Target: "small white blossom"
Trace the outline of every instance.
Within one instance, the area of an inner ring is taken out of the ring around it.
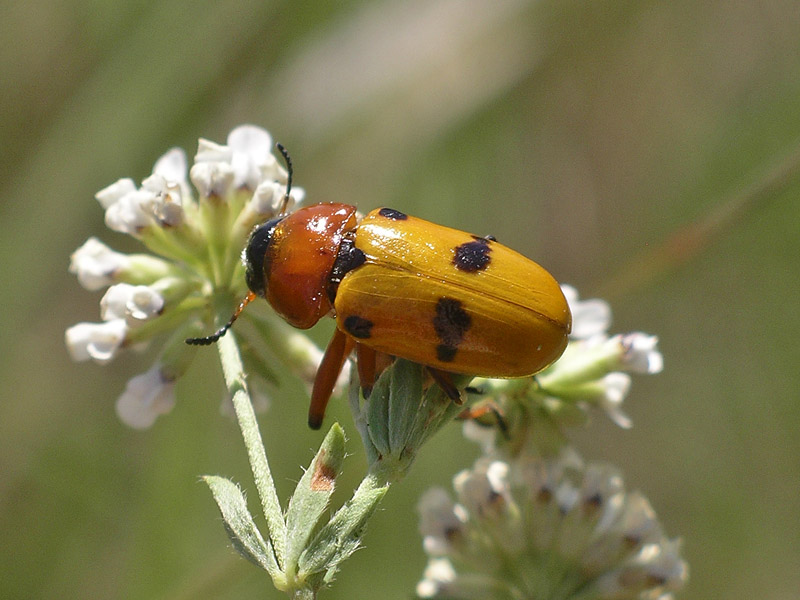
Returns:
[[[158,416],[170,412],[174,405],[174,381],[164,375],[160,365],[156,365],[148,371],[130,379],[123,394],[118,399],[116,405],[117,413],[121,421],[133,428],[144,429],[152,426]]]
[[[206,198],[214,196],[219,197],[223,197],[227,195],[233,187],[234,177],[234,173],[233,169],[229,163],[220,161],[221,162],[196,162],[190,170],[190,179],[198,191],[200,196]]]
[[[622,410],[622,404],[628,393],[631,385],[631,377],[625,373],[617,372],[612,372],[603,377],[601,381],[601,385],[603,392],[599,397],[599,403],[610,419],[618,426],[624,429],[628,429],[632,427],[632,420]]]
[[[155,318],[160,314],[164,306],[164,299],[159,293],[147,286],[140,285],[136,286],[122,283],[110,287],[101,300],[101,319],[108,321],[115,319],[124,319],[130,327]]]
[[[153,174],[161,176],[168,182],[179,184],[183,187],[188,184],[187,175],[188,170],[186,153],[180,148],[172,148],[159,158],[156,162],[153,168]],[[187,196],[188,192],[184,191]]]
[[[619,336],[620,342],[624,350],[622,360],[625,367],[632,372],[646,374],[653,374],[660,373],[663,369],[663,356],[657,348],[658,339],[657,337],[638,332],[634,332],[626,335]]]
[[[103,365],[112,360],[120,348],[125,339],[128,329],[125,319],[119,318],[100,323],[79,323],[67,329],[65,335],[65,341],[73,361],[83,361],[91,359]]]
[[[152,193],[141,202],[142,210],[150,214],[159,224],[174,227],[179,225],[184,221],[183,194],[180,183],[170,181],[158,174],[154,174],[144,180],[141,189]]]
[[[279,173],[278,163],[272,152],[273,141],[269,133],[264,129],[250,125],[243,125],[232,130],[229,134],[227,140],[228,145],[232,152],[231,162],[234,172],[234,185],[237,189],[244,186],[254,191],[266,177],[272,179],[277,177]]]
[[[114,275],[129,264],[128,256],[113,250],[94,237],[90,237],[86,242],[71,255],[69,271],[77,275],[79,283],[86,289],[90,291],[96,291],[114,283]]]
[[[444,558],[434,558],[429,561],[424,572],[424,579],[418,583],[416,590],[417,595],[422,598],[432,598],[442,591],[443,587],[454,581],[456,577],[456,573],[452,565],[448,559]]]
[[[420,518],[419,532],[423,537],[423,545],[426,552],[432,556],[444,555],[453,550],[454,546],[457,546],[464,534],[463,511],[457,511],[454,503],[448,494],[441,488],[431,488],[424,493],[420,499],[417,508]],[[458,517],[460,512],[463,517]]]
[[[136,184],[131,178],[123,178],[97,192],[95,196],[102,207],[106,210],[122,198],[131,193],[136,191]]]
[[[153,224],[152,212],[149,208],[154,200],[154,195],[152,191],[139,189],[130,192],[119,198],[105,210],[105,223],[111,230],[136,236],[145,228]]]
[[[609,304],[603,300],[599,299],[579,300],[578,292],[574,287],[567,285],[561,285],[562,290],[572,313],[572,329],[570,337],[574,339],[588,339],[605,334],[611,323],[611,310]]]
[[[507,476],[508,472],[508,464],[498,461],[480,461],[474,469],[462,471],[454,479],[453,484],[459,498],[460,503],[472,514],[482,516],[500,515],[507,510],[510,500]]]
[[[258,185],[253,196],[248,205],[248,209],[258,215],[263,215],[276,216],[283,203],[287,186],[276,180],[265,180]],[[284,210],[286,212],[290,212],[294,207],[302,202],[305,196],[305,192],[303,188],[293,186],[289,196],[289,200]]]

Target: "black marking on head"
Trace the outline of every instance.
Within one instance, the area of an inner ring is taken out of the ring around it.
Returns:
[[[443,297],[438,300],[436,307],[436,312],[433,322],[435,332],[441,343],[436,347],[437,358],[443,362],[452,362],[459,346],[471,325],[471,316],[463,309],[461,301],[451,298]]]
[[[363,251],[355,247],[354,235],[346,235],[340,244],[334,264],[328,280],[327,294],[332,304],[335,299],[339,284],[347,273],[362,265],[366,262],[366,256]]]
[[[270,246],[273,241],[273,234],[276,227],[284,216],[270,220],[255,228],[251,234],[246,248],[243,254],[243,258],[246,271],[245,275],[248,288],[258,296],[265,297],[266,273],[265,269],[269,269],[270,260],[269,255]]]
[[[344,323],[345,332],[358,339],[367,339],[371,337],[371,328],[373,327],[373,323],[367,319],[356,315],[352,315],[345,318]]]
[[[406,214],[394,209],[388,208],[381,208],[378,213],[380,215],[389,219],[394,220],[405,220],[409,217]]]
[[[454,254],[452,264],[458,269],[465,272],[473,273],[485,269],[489,264],[491,260],[491,250],[490,241],[484,238],[474,238],[474,241],[462,244],[454,248]]]

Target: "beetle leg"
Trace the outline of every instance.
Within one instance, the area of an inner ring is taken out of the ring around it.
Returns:
[[[357,366],[360,384],[363,396],[366,400],[371,393],[376,377],[376,351],[363,344],[359,343],[356,346]]]
[[[459,391],[454,384],[450,373],[431,367],[426,367],[436,383],[452,401],[459,405],[463,403],[463,399]]]
[[[485,416],[490,414],[494,416],[495,421],[498,428],[505,439],[510,439],[509,427],[501,409],[494,400],[484,400],[477,405],[465,409],[455,417],[460,420],[473,420],[478,424],[484,426],[489,426],[489,424],[481,420]]]
[[[318,369],[312,390],[308,419],[309,427],[316,430],[321,427],[326,407],[345,361],[352,348],[355,341],[341,331],[337,329],[329,343]]]

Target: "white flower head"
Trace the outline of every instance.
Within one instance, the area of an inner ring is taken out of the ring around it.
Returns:
[[[467,494],[487,498],[494,492],[509,499],[503,503],[518,510],[467,509],[457,523],[464,532],[458,546],[424,544],[431,559],[416,590],[421,597],[467,599],[492,597],[525,598],[647,598],[667,600],[665,594],[680,589],[686,581],[688,570],[680,556],[678,543],[666,538],[648,502],[639,493],[626,493],[621,476],[615,468],[602,464],[584,465],[573,451],[566,449],[559,458],[524,455],[506,461],[479,459],[473,468],[453,479],[461,500]],[[426,494],[424,503],[434,515],[440,513],[452,520],[456,510],[443,491]],[[432,519],[429,513],[427,531],[433,531],[430,521],[440,526],[444,519]],[[531,572],[545,586],[532,588]],[[521,543],[509,543],[514,537],[522,537]]]
[[[127,255],[114,251],[95,237],[91,237],[71,255],[69,272],[76,274],[79,282],[84,288],[90,291],[95,291],[111,285],[114,281],[114,275],[129,264],[129,259]]]
[[[107,363],[115,357],[125,339],[128,329],[125,318],[118,318],[101,323],[79,323],[67,329],[65,333],[65,341],[71,357],[74,361],[83,361],[91,359],[98,363],[103,364]]]
[[[73,359],[109,363],[122,347],[135,349],[147,347],[152,339],[170,330],[160,356],[162,381],[166,371],[171,377],[158,388],[155,371],[133,379],[117,405],[120,415],[135,426],[145,426],[171,403],[171,385],[166,385],[184,373],[198,351],[183,343],[182,334],[201,335],[211,327],[200,325],[218,306],[219,291],[243,298],[247,293],[247,283],[235,258],[246,244],[253,226],[280,210],[289,210],[304,197],[303,189],[294,187],[285,203],[289,174],[273,150],[272,136],[262,128],[246,125],[232,129],[224,145],[201,138],[190,170],[185,151],[172,147],[155,162],[151,173],[139,186],[130,178],[122,178],[95,194],[105,213],[106,225],[114,231],[130,234],[146,247],[147,253],[119,254],[92,237],[72,255],[69,269],[88,290],[108,289],[101,301],[102,323],[79,323],[65,331],[66,346]],[[313,381],[323,355],[305,336],[288,337],[282,329],[274,342],[287,350],[286,363],[308,381]],[[336,382],[338,390],[348,385],[349,362]]]
[[[118,319],[124,319],[130,327],[157,317],[161,312],[164,306],[164,298],[157,292],[147,286],[122,283],[110,287],[101,300],[101,318],[106,321]]]
[[[158,416],[170,412],[174,405],[174,382],[171,378],[165,377],[160,365],[157,364],[148,371],[134,377],[129,380],[123,393],[118,399],[116,405],[117,414],[122,421],[131,427],[137,429],[150,428]]]

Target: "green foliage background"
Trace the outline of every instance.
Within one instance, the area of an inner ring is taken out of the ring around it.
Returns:
[[[584,454],[621,465],[629,487],[645,491],[670,534],[683,536],[692,577],[683,599],[796,598],[800,587],[800,372],[798,368],[800,221],[800,13],[794,0],[524,1],[441,0],[320,2],[36,1],[4,5],[0,22],[0,132],[1,305],[0,432],[0,596],[11,598],[280,598],[265,575],[232,553],[201,473],[229,475],[253,491],[236,425],[218,412],[223,390],[213,351],[201,357],[180,385],[176,410],[142,434],[119,424],[112,406],[128,377],[147,369],[153,356],[129,354],[107,367],[69,362],[62,331],[74,322],[98,320],[98,295],[83,291],[67,272],[68,255],[92,234],[121,250],[136,250],[134,241],[106,230],[93,193],[122,176],[145,177],[156,158],[174,144],[194,152],[198,135],[223,142],[231,127],[247,121],[264,126],[289,148],[310,201],[347,201],[365,210],[384,204],[482,235],[489,233],[542,263],[587,296],[601,294],[613,303],[616,331],[637,329],[660,335],[667,370],[657,377],[636,379],[627,407],[636,425],[620,432],[600,417],[574,438]],[[424,566],[416,525],[415,500],[428,485],[448,483],[477,454],[453,425],[426,448],[407,480],[393,488],[367,533],[367,547],[349,561],[327,598],[409,598]],[[323,437],[305,428],[305,391],[288,377],[261,423],[279,490],[286,497]],[[343,401],[328,416],[340,420],[351,437],[339,498],[348,496],[366,465]],[[332,325],[327,322],[312,333],[323,343]]]

